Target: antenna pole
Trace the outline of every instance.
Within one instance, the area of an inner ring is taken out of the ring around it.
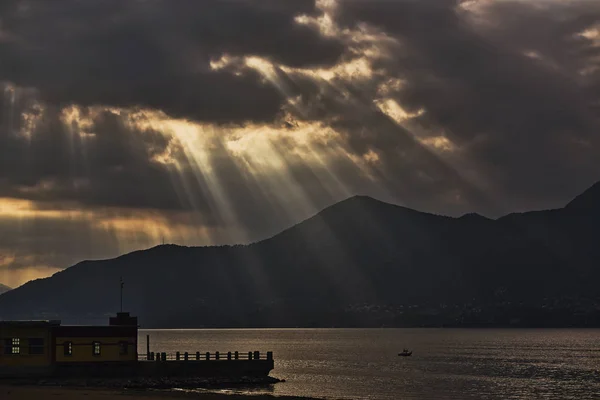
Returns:
[[[124,284],[123,279],[124,278],[120,277],[120,312],[123,312],[123,290]]]

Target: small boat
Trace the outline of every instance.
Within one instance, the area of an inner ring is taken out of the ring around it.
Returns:
[[[412,351],[410,351],[407,349],[402,349],[404,350],[400,353],[398,353],[398,356],[403,356],[405,357],[410,356],[412,355]]]

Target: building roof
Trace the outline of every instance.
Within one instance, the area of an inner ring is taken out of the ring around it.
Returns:
[[[17,327],[38,328],[42,327],[63,328],[67,328],[81,332],[102,329],[108,332],[113,332],[125,328],[133,328],[137,329],[138,325],[138,321],[137,317],[130,316],[129,312],[119,312],[116,317],[109,317],[109,325],[61,325],[61,320],[0,320],[0,327]]]
[[[14,327],[52,327],[61,325],[61,320],[22,320],[20,321],[0,321],[0,327],[7,327],[5,326]]]

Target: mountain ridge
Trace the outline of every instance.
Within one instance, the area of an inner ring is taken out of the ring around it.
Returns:
[[[597,265],[600,255],[594,240],[600,233],[600,214],[588,205],[600,204],[600,194],[594,185],[573,200],[589,208],[573,210],[572,202],[560,209],[510,214],[495,220],[478,215],[468,215],[457,218],[426,213],[377,200],[367,196],[352,196],[267,239],[247,245],[192,247],[165,245],[137,251],[107,260],[83,261],[50,277],[28,283],[0,297],[0,318],[58,318],[77,320],[99,318],[118,309],[119,277],[125,278],[125,305],[147,327],[404,326],[496,326],[513,325],[600,326],[600,295],[592,283],[600,277]]]
[[[13,289],[12,288],[8,286],[1,283],[0,284],[0,295],[9,291]]]
[[[600,200],[600,181],[594,184],[587,189],[581,194],[577,196],[564,207],[567,209],[594,209],[598,212],[598,207]]]

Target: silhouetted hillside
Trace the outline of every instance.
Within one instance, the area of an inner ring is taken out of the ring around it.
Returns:
[[[470,325],[600,326],[599,259],[600,185],[596,185],[562,209],[508,215],[495,221],[475,214],[452,218],[424,213],[359,196],[335,204],[309,219],[269,239],[247,246],[197,247],[161,246],[128,254],[112,260],[82,262],[49,278],[31,282],[0,297],[0,318],[61,318],[65,320],[94,320],[119,308],[119,276],[125,279],[125,308],[139,316],[144,327],[365,326]]]
[[[0,294],[2,294],[9,291],[10,289],[11,291],[11,288],[7,286],[0,283]]]
[[[598,182],[591,187],[582,194],[578,196],[565,207],[571,212],[591,212],[597,214],[600,212],[600,207],[599,203],[600,197],[600,182]]]

